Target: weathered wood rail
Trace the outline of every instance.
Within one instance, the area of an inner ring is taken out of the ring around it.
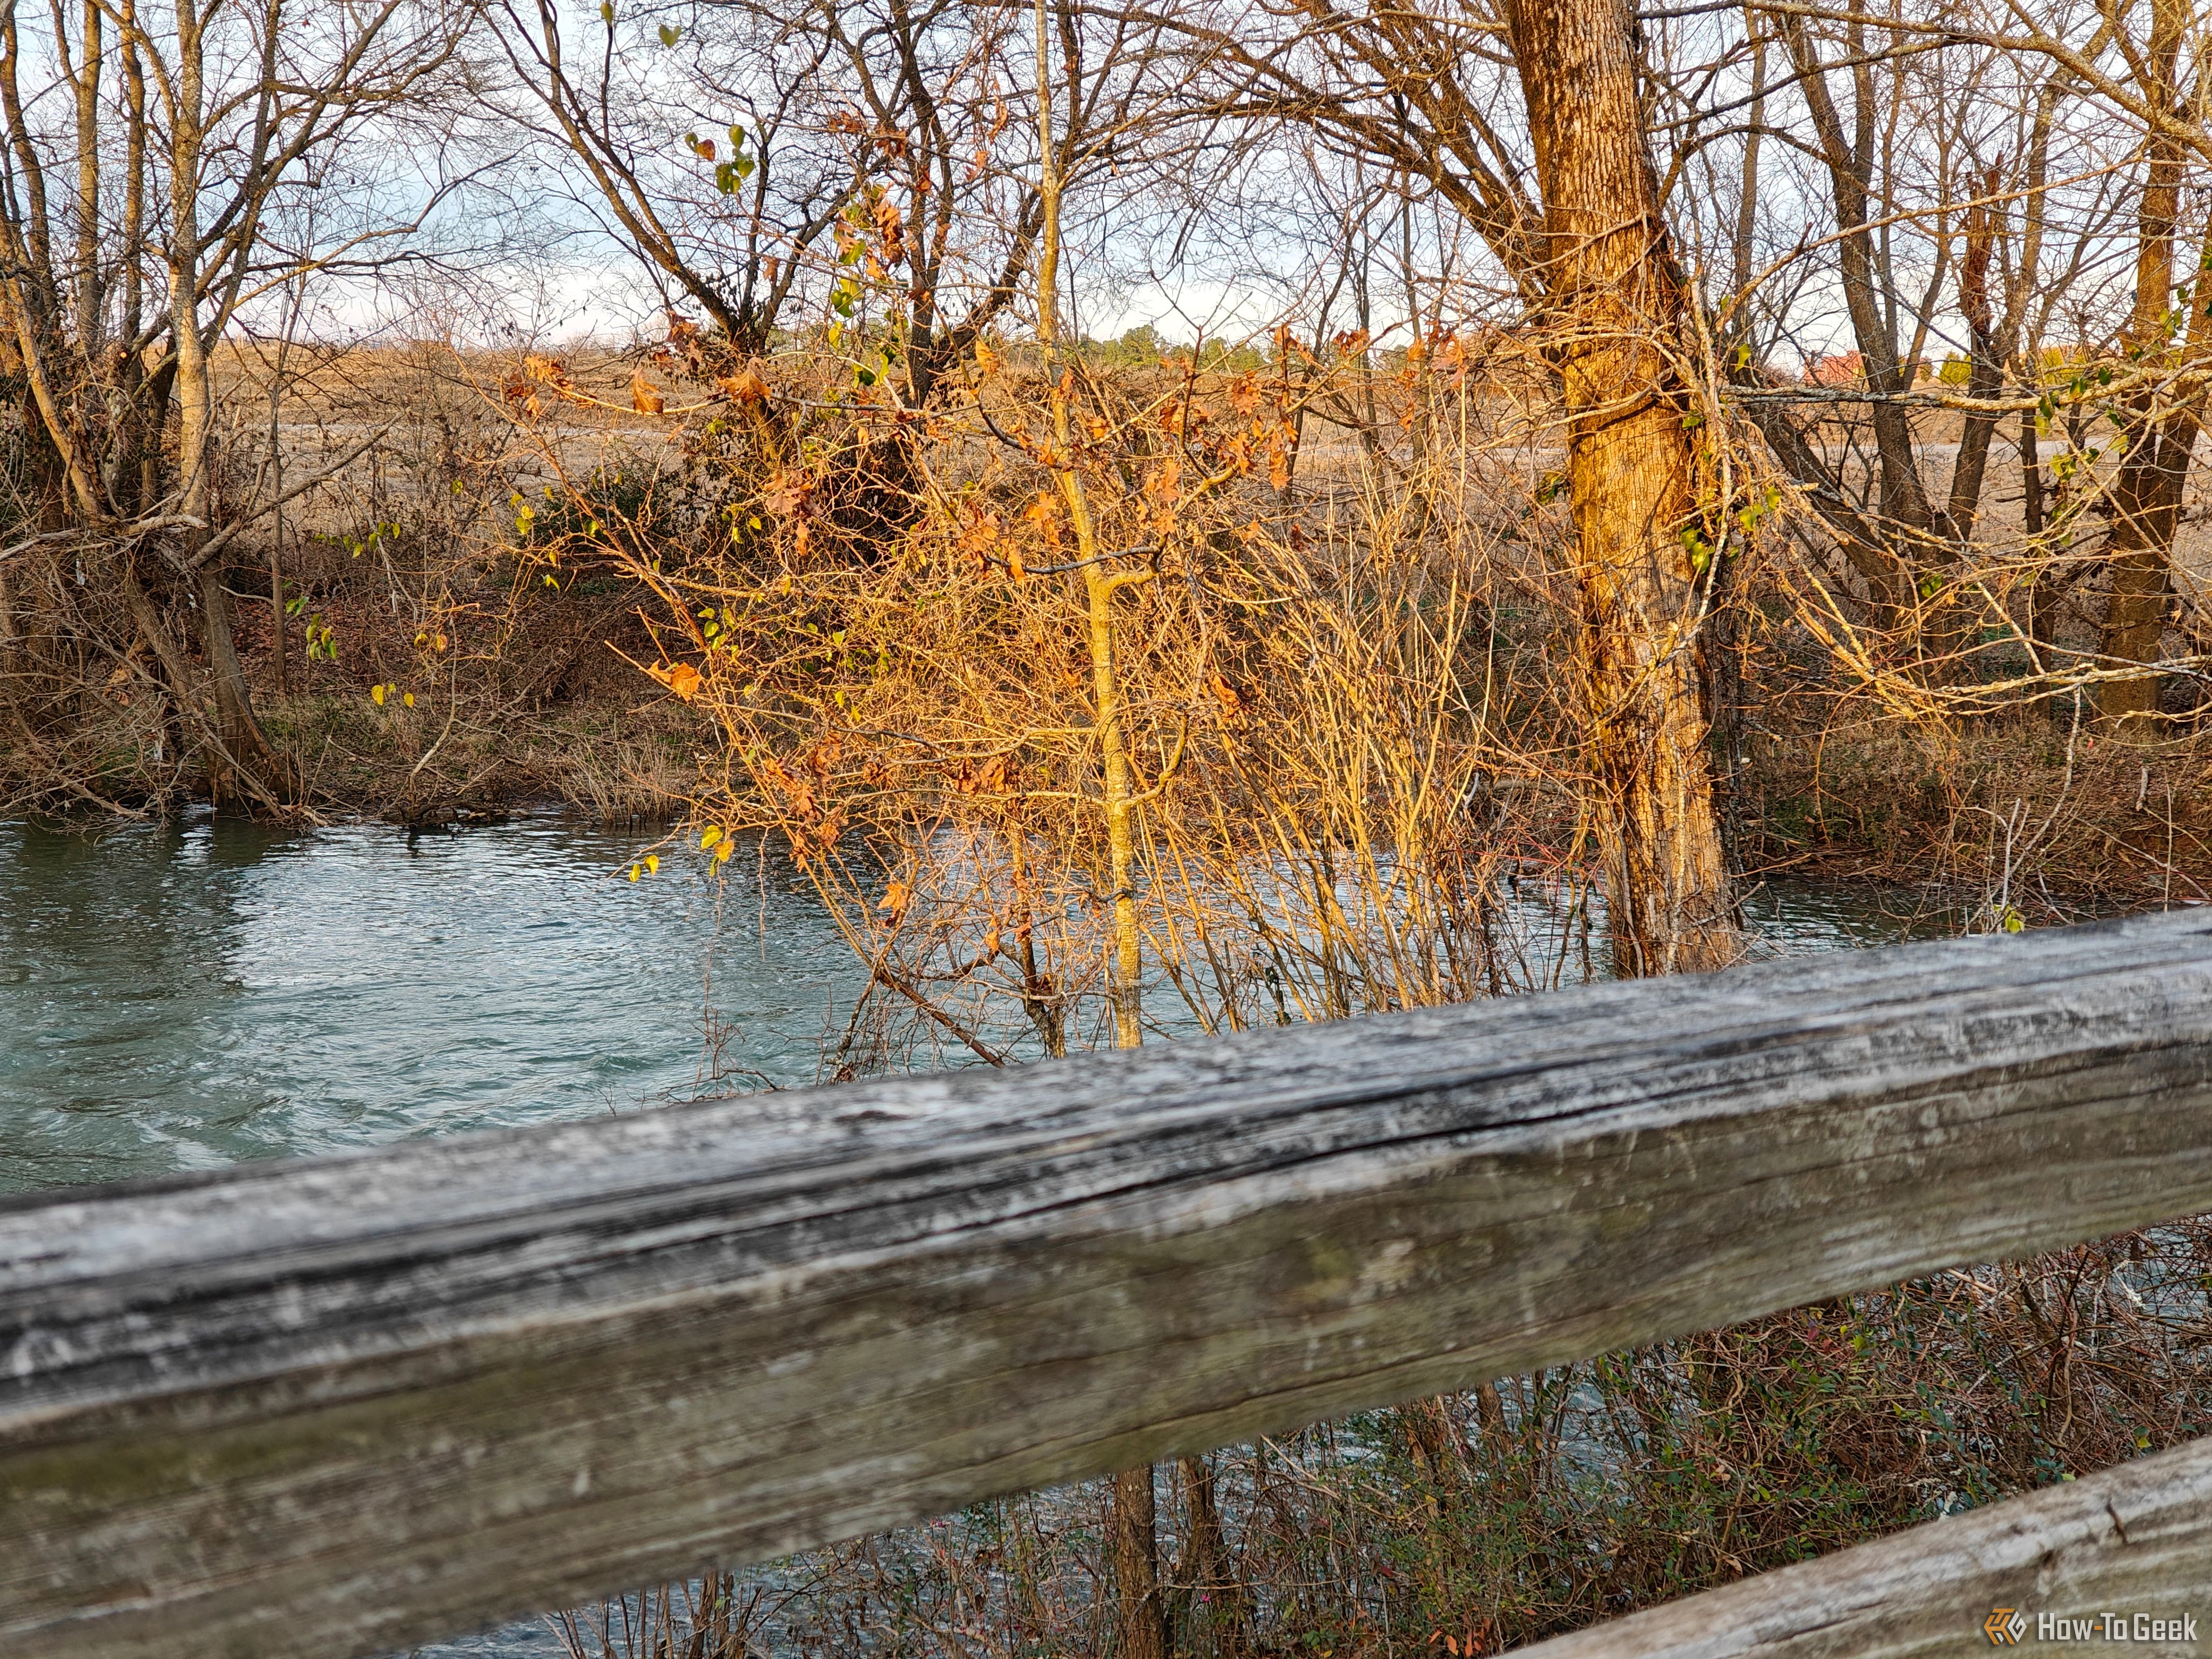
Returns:
[[[2212,1207],[2212,914],[2190,912],[2070,930],[1817,958],[995,1072],[972,1070],[0,1202],[0,1652],[13,1658],[368,1654],[713,1562],[762,1559],[1031,1488],[1743,1318],[1949,1265],[2021,1255]],[[1983,1597],[2031,1581],[2102,1609],[2118,1585],[2212,1587],[2212,1455],[2199,1446],[1929,1528],[1929,1542],[1877,1544],[1571,1638],[1572,1652],[1917,1652],[1978,1644]],[[1947,1583],[1878,1611],[1905,1565],[1942,1558]]]

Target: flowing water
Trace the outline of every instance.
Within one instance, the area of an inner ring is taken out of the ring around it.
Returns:
[[[0,1191],[49,1187],[633,1109],[716,1087],[709,1033],[721,1040],[723,1067],[745,1066],[786,1084],[811,1080],[821,1036],[853,977],[822,915],[773,864],[732,860],[722,893],[669,871],[632,884],[626,872],[649,842],[549,818],[456,836],[407,834],[377,825],[289,832],[229,819],[85,834],[0,823]]]
[[[378,825],[296,830],[206,819],[96,832],[0,823],[0,1192],[45,1188],[616,1111],[752,1085],[748,1071],[784,1085],[812,1081],[823,1038],[848,1012],[857,977],[844,947],[787,868],[763,855],[733,859],[720,891],[672,863],[657,877],[626,878],[651,840],[545,817],[454,835],[413,835]],[[1897,937],[1906,920],[1862,892],[1797,884],[1752,896],[1751,919],[1781,948],[1824,948]],[[1532,886],[1515,909],[1536,950],[1581,946]]]
[[[763,854],[732,860],[720,888],[667,866],[659,876],[627,879],[653,841],[546,817],[451,835],[413,835],[376,825],[291,831],[205,818],[101,831],[0,823],[0,1192],[33,1189],[631,1109],[712,1091],[812,1081],[824,1034],[839,1029],[858,983],[848,953],[792,872]],[[1862,892],[1797,884],[1751,895],[1748,917],[1778,950],[1823,949],[1957,926]],[[558,1651],[543,1625],[526,1625],[422,1652],[515,1659]],[[1531,886],[1513,907],[1529,940],[1579,951],[1583,927]]]

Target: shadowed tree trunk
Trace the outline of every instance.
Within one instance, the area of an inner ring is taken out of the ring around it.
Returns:
[[[1213,1659],[1243,1659],[1250,1646],[1250,1608],[1222,1522],[1213,1471],[1205,1456],[1188,1456],[1179,1461],[1178,1473],[1187,1509],[1187,1534],[1180,1576],[1182,1589],[1191,1598],[1193,1627],[1210,1633]]]
[[[1698,661],[1704,587],[1682,535],[1695,508],[1692,408],[1674,350],[1686,340],[1684,280],[1672,253],[1642,132],[1635,81],[1632,13],[1622,0],[1514,0],[1506,15],[1528,110],[1544,206],[1540,277],[1559,343],[1554,354],[1571,424],[1568,473],[1577,531],[1574,574],[1580,599],[1586,680],[1585,746],[1605,795],[1602,835],[1615,969],[1626,976],[1719,967],[1735,957],[1739,936],[1714,805]]]
[[[2198,392],[2177,407],[2153,388],[2136,393],[2124,459],[2109,499],[2111,587],[2099,645],[2104,666],[2157,660],[2172,596],[2171,556],[2189,461],[2197,431]],[[2160,128],[2147,135],[2144,183],[2139,203],[2135,300],[2125,343],[2138,362],[2167,354],[2176,330],[2172,314],[2175,238],[2185,157],[2179,138]],[[2180,101],[2175,70],[2191,10],[2183,0],[2157,0],[2140,81],[2146,98],[2162,111],[2172,111]],[[2159,675],[2148,673],[2100,683],[2095,696],[2100,720],[2125,739],[2147,742],[2154,734],[2162,686]],[[2190,343],[2203,345],[2205,307],[2191,306]]]

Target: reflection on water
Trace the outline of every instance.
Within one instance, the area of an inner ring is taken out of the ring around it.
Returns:
[[[0,1191],[46,1187],[624,1109],[712,1086],[706,1039],[708,974],[716,1018],[735,1028],[726,1059],[786,1082],[811,1081],[823,1026],[850,974],[827,925],[781,872],[732,860],[720,933],[710,890],[674,872],[634,884],[623,878],[641,840],[547,819],[464,835],[411,836],[379,825],[289,832],[228,819],[90,835],[0,823]]]

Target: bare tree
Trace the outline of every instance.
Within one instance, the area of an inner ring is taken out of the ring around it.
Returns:
[[[280,253],[269,240],[272,220],[314,161],[368,123],[435,103],[426,95],[454,60],[466,17],[418,0],[316,9],[277,0],[234,11],[180,0],[167,13],[148,12],[135,0],[89,0],[75,21],[56,8],[42,60],[72,97],[57,122],[44,121],[15,0],[0,3],[0,106],[9,127],[7,189],[0,202],[0,252],[8,262],[0,316],[26,393],[26,430],[36,457],[25,473],[33,535],[9,551],[43,563],[51,595],[64,560],[118,591],[179,717],[206,744],[216,797],[274,805],[295,787],[287,761],[262,730],[234,641],[222,560],[251,519],[276,509],[275,497],[225,521],[216,511],[222,398],[213,354],[243,307],[297,270],[337,268],[396,228],[390,220],[318,247]],[[204,681],[172,626],[177,600],[197,618]],[[445,193],[434,179],[409,202],[398,222],[419,223]],[[57,193],[49,180],[62,154],[74,161],[73,189]],[[107,213],[114,185],[122,195],[120,216]],[[120,57],[120,99],[107,77]]]

